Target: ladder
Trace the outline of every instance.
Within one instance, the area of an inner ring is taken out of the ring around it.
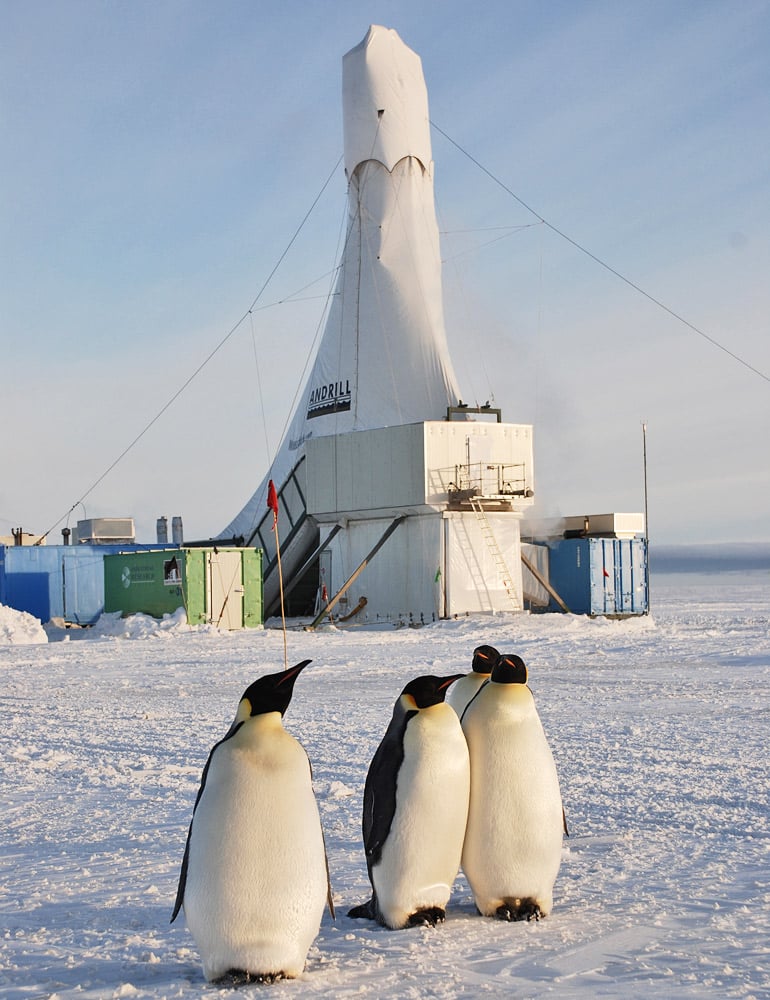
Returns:
[[[502,552],[499,547],[480,500],[476,497],[470,497],[470,504],[478,521],[482,536],[495,562],[500,577],[502,581],[513,610],[518,611],[522,610],[523,604],[514,584],[512,575],[509,570]]]

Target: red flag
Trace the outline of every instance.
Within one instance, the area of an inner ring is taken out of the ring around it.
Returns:
[[[273,511],[274,515],[273,529],[275,529],[277,525],[278,515],[278,500],[276,491],[272,478],[269,482],[267,500],[267,507]]]

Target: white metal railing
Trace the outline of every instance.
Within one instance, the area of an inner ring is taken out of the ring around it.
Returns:
[[[527,483],[526,468],[525,463],[516,463],[510,464],[478,462],[454,466],[454,478],[449,484],[450,496],[453,491],[473,491],[473,495],[484,497],[500,496],[513,497],[525,497],[534,495]]]

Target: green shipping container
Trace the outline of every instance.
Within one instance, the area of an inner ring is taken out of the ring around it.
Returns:
[[[224,629],[254,628],[263,626],[262,571],[262,550],[250,548],[172,548],[167,549],[107,555],[104,559],[105,612],[121,611],[124,616],[140,612],[159,618],[184,607],[190,624],[211,624]]]

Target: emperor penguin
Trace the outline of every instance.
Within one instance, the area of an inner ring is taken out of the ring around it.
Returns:
[[[451,687],[446,696],[446,702],[454,708],[459,718],[462,718],[463,711],[485,681],[489,679],[492,670],[500,654],[492,645],[479,645],[473,652],[471,672],[462,677]]]
[[[471,789],[468,821],[461,862],[480,914],[506,920],[538,919],[552,910],[554,882],[561,864],[562,835],[566,828],[556,766],[527,682],[527,667],[517,655],[501,655],[494,667],[489,682],[481,688],[463,713],[462,726],[468,744],[471,767]]]
[[[393,930],[416,925],[436,925],[444,920],[446,906],[459,868],[468,810],[470,773],[468,750],[457,713],[445,702],[446,689],[463,674],[445,677],[421,676],[407,683],[397,700],[389,726],[371,762],[365,783],[362,829],[368,872],[373,892],[369,901],[350,910],[348,916],[372,919]]]
[[[318,932],[326,899],[333,912],[322,828],[312,785],[310,762],[301,744],[283,728],[282,718],[290,702],[296,678],[311,660],[305,660],[286,670],[259,678],[244,691],[230,730],[212,749],[206,763],[191,820],[171,922],[182,908],[201,957],[206,980],[267,981],[302,974],[309,949]]]

